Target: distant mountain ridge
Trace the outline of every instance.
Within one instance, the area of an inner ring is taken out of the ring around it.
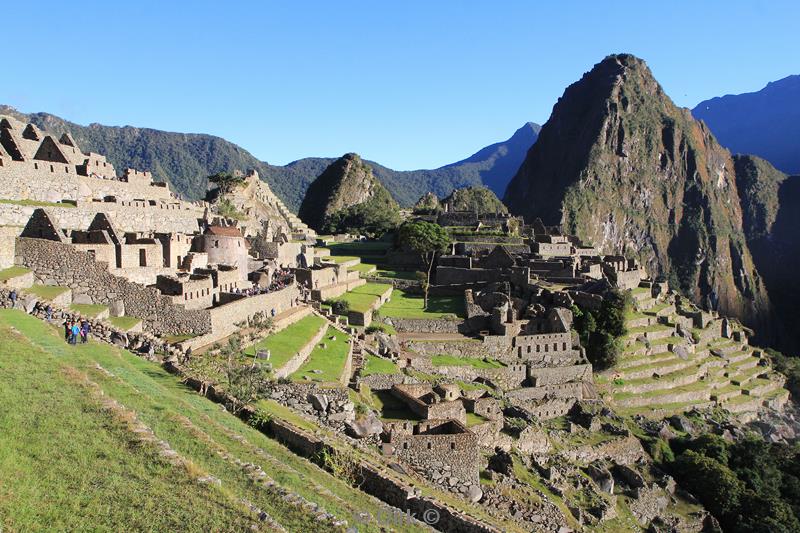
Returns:
[[[692,111],[694,117],[706,123],[720,143],[734,153],[755,154],[767,160],[778,169],[789,174],[800,174],[800,75],[792,75],[777,81],[768,83],[764,88],[756,92],[718,97],[701,102]]]
[[[189,199],[201,199],[207,188],[206,177],[216,172],[255,169],[291,210],[298,211],[308,186],[337,158],[309,157],[281,166],[261,161],[243,148],[220,137],[204,134],[180,133],[129,126],[106,126],[94,123],[84,127],[48,113],[24,114],[9,106],[0,105],[0,114],[10,115],[58,135],[69,131],[83,149],[104,154],[118,168],[131,167],[152,172],[156,180],[168,181],[177,192]],[[397,171],[367,160],[375,175],[402,206],[411,206],[424,194],[430,191],[443,198],[455,189],[486,184],[499,194],[503,192],[538,135],[539,126],[528,122],[506,141],[491,145],[461,161],[432,170]]]

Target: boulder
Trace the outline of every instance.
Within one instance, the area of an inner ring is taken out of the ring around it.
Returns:
[[[73,297],[72,302],[74,304],[92,304],[93,302],[91,297],[86,293],[73,293]]]
[[[112,332],[110,339],[111,343],[115,345],[123,348],[128,345],[128,340],[127,336],[123,333],[116,332]]]
[[[328,407],[329,403],[327,396],[320,394],[309,394],[307,399],[311,404],[315,410],[319,411],[326,412]]]
[[[346,423],[346,431],[351,436],[359,439],[368,437],[374,435],[380,435],[383,431],[383,424],[373,413],[360,419],[354,420]]]
[[[395,353],[399,353],[401,349],[399,344],[395,338],[382,332],[376,332],[375,337],[378,344],[378,349],[381,354]]]
[[[680,431],[691,434],[696,430],[693,425],[685,416],[679,415],[674,415],[668,419],[671,425]]]
[[[33,313],[38,303],[38,299],[32,296],[28,296],[23,303],[25,311],[29,314]]]
[[[474,503],[479,502],[483,496],[483,493],[481,489],[478,485],[471,485],[467,491],[465,495],[468,500]]]
[[[608,494],[613,494],[614,486],[614,479],[610,471],[603,466],[598,464],[590,464],[585,470],[588,475],[593,480],[600,490]]]
[[[124,316],[125,312],[125,306],[123,300],[115,300],[109,304],[109,312],[110,316],[115,317],[119,317]]]

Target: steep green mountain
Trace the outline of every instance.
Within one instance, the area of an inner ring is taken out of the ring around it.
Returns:
[[[705,122],[720,142],[734,153],[754,154],[766,159],[783,172],[792,173],[800,173],[800,75],[793,75],[777,81],[769,83],[762,89],[756,92],[718,97],[700,103],[691,111],[696,118]]]
[[[220,172],[255,169],[290,209],[297,210],[310,183],[336,159],[309,157],[281,166],[260,161],[246,150],[221,138],[210,135],[177,133],[129,126],[116,127],[93,124],[82,126],[46,113],[22,114],[12,107],[0,105],[0,114],[8,114],[58,135],[69,131],[84,149],[106,155],[117,168],[131,167],[151,171],[157,181],[168,181],[175,191],[190,199],[203,199],[207,186],[205,177]],[[539,126],[528,122],[507,141],[488,146],[465,160],[432,170],[396,171],[369,161],[376,176],[387,188],[395,199],[404,206],[411,206],[424,193],[432,191],[442,198],[456,188],[486,184],[499,193],[517,170],[528,149],[535,141]]]
[[[769,339],[771,330],[770,303],[763,281],[754,264],[746,240],[733,159],[701,122],[695,121],[688,110],[677,108],[664,92],[644,62],[632,55],[612,55],[603,60],[565,91],[506,192],[505,202],[512,212],[530,219],[539,215],[546,224],[563,224],[566,230],[608,252],[638,257],[653,275],[668,275],[675,286],[699,302],[741,319]]]
[[[497,197],[494,192],[485,187],[468,187],[470,188],[457,189],[441,201],[441,205],[446,207],[449,211],[469,211],[481,214],[490,213],[507,213],[508,209]]]
[[[800,222],[800,176],[789,177],[777,170],[768,162],[755,156],[740,156],[734,156],[737,186],[739,191],[745,232],[757,269],[763,278],[774,309],[775,338],[774,345],[785,352],[797,354],[800,350],[800,280],[797,274],[797,266],[800,262],[800,240],[797,235]]]
[[[324,233],[364,233],[368,235],[380,235],[396,226],[400,223],[399,206],[387,190],[374,175],[371,167],[356,154],[349,153],[335,161],[309,186],[298,213],[300,219],[317,231]]]

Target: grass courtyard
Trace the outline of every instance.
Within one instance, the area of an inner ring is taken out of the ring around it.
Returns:
[[[448,317],[464,317],[463,297],[455,296],[430,296],[428,304],[428,310],[424,309],[424,300],[422,296],[407,293],[396,288],[392,294],[391,299],[381,307],[381,313],[384,317],[434,319]]]
[[[104,312],[108,310],[107,306],[99,304],[73,304],[69,307],[74,311],[85,317],[93,318]]]
[[[399,368],[395,363],[387,359],[370,354],[367,354],[361,372],[362,377],[374,374],[395,374],[399,373]]]
[[[8,268],[0,270],[0,281],[5,281],[28,273],[32,271],[28,268],[17,266],[13,266]]]
[[[34,284],[34,285],[26,289],[26,292],[33,294],[42,299],[48,300],[52,300],[63,294],[69,290],[67,287],[48,285]]]
[[[431,358],[431,363],[435,366],[471,366],[477,369],[501,368],[507,366],[500,361],[484,359],[459,357],[450,355],[437,355],[432,357]]]
[[[329,326],[320,342],[316,345],[306,361],[296,372],[291,375],[291,379],[298,381],[308,380],[326,383],[337,382],[342,374],[350,348],[349,336]]]
[[[367,283],[347,292],[336,299],[348,302],[350,310],[358,312],[365,313],[369,311],[374,303],[378,301],[379,297],[391,289],[391,285],[376,283]]]
[[[311,314],[277,332],[268,336],[257,343],[245,349],[244,353],[251,357],[259,351],[270,350],[270,361],[274,369],[280,368],[306,344],[313,338],[325,323],[325,319],[315,314]]]

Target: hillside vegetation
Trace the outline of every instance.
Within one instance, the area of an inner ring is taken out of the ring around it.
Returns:
[[[221,172],[256,170],[291,210],[298,211],[307,187],[336,159],[328,157],[307,157],[282,166],[261,161],[243,148],[214,135],[170,132],[131,126],[107,126],[95,123],[83,126],[47,113],[23,114],[12,107],[0,105],[0,114],[8,114],[60,136],[63,132],[70,132],[83,149],[103,154],[119,169],[129,167],[151,171],[156,180],[170,183],[174,190],[189,199],[198,200],[204,197],[207,188],[206,177]],[[531,145],[536,141],[539,126],[529,122],[506,141],[491,145],[461,161],[430,170],[397,171],[368,160],[376,176],[402,206],[410,207],[424,193],[431,191],[442,197],[459,187],[487,185],[500,194],[516,171]]]

